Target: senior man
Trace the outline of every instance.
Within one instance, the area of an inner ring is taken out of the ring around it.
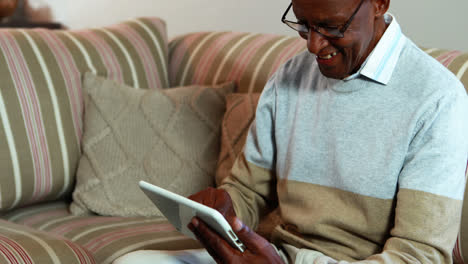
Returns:
[[[233,248],[198,218],[194,218],[189,226],[207,250],[197,251],[162,252],[142,251],[129,254],[118,261],[137,263],[208,263],[345,263],[452,263],[451,253],[456,239],[460,219],[468,151],[467,132],[468,101],[464,87],[453,75],[404,36],[395,18],[387,13],[390,0],[293,0],[283,16],[283,21],[307,41],[308,52],[301,53],[284,64],[267,83],[257,107],[256,118],[250,129],[244,149],[234,165],[231,174],[218,189],[205,190],[191,197],[222,212],[248,249],[243,253]],[[253,231],[269,204],[278,204],[283,224],[278,226],[273,233],[271,244]],[[298,21],[285,19],[291,7]]]

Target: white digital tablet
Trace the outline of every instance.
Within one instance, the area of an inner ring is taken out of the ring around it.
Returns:
[[[220,235],[232,246],[244,253],[245,247],[243,244],[238,238],[227,221],[221,213],[214,209],[192,200],[144,181],[140,181],[139,186],[148,197],[157,207],[178,231],[192,238],[196,239],[195,235],[187,227],[193,217],[196,216],[203,220],[208,225]]]

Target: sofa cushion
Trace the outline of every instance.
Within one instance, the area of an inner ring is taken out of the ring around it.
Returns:
[[[169,73],[171,86],[176,86],[196,84],[211,84],[229,81],[235,81],[239,92],[260,92],[268,79],[280,65],[296,54],[306,49],[305,41],[301,38],[266,34],[259,34],[232,32],[197,32],[177,37],[169,43]]]
[[[162,215],[159,211],[138,187],[139,180],[144,180],[184,196],[188,196],[214,184],[214,174],[219,153],[219,143],[221,123],[225,110],[225,95],[233,92],[235,87],[232,82],[214,86],[195,86],[174,88],[165,90],[136,90],[89,73],[85,75],[83,87],[85,96],[85,110],[83,144],[83,152],[77,173],[77,182],[73,197],[71,211],[75,214],[86,214],[88,210],[101,215],[126,216],[147,216]]]
[[[277,35],[234,32],[197,32],[179,36],[171,40],[169,44],[169,77],[171,86],[176,86],[198,84],[210,84],[228,81],[236,81],[239,92],[261,92],[268,79],[278,68],[282,64],[298,53],[306,50],[306,41],[299,37],[281,36]],[[427,53],[438,60],[456,75],[468,90],[468,52],[430,48],[423,48]]]
[[[63,263],[72,264],[94,264],[96,262],[92,254],[85,248],[63,237],[41,231],[35,230],[29,227],[17,224],[4,220],[0,220],[0,263],[50,263],[59,264]]]
[[[255,117],[256,108],[260,94],[258,93],[234,93],[236,94],[231,94],[226,97],[226,111],[222,121],[221,136],[221,147],[216,172],[216,184],[220,185],[223,179],[229,175],[235,160],[242,150],[245,143],[247,134],[251,124]]]
[[[82,115],[81,74],[89,70],[135,87],[163,88],[168,86],[167,69],[167,41],[165,23],[158,19],[143,18],[104,28],[74,31],[58,31],[42,29],[0,29],[0,167],[2,171],[0,178],[2,186],[9,186],[0,192],[0,212],[16,207],[48,200],[54,200],[71,192],[74,181],[74,176],[80,155],[80,141],[82,134]]]
[[[51,236],[60,238],[64,241],[69,241],[92,254],[96,263],[103,264],[109,264],[118,257],[135,250],[145,249],[160,250],[177,250],[199,248],[203,247],[197,241],[185,236],[177,231],[165,218],[159,217],[150,218],[140,217],[109,217],[92,215],[84,216],[73,216],[68,210],[69,205],[65,202],[52,202],[54,203],[41,204],[14,210],[0,218],[16,223],[11,225],[25,228],[26,226],[39,232],[46,232]],[[80,263],[71,261],[55,263]],[[36,263],[54,263],[45,261]],[[57,250],[54,244],[52,250]],[[2,230],[0,234],[5,234]]]

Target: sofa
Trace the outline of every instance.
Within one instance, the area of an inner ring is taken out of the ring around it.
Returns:
[[[88,129],[85,116],[89,102],[83,88],[83,77],[91,73],[116,83],[134,88],[140,91],[169,91],[184,87],[214,86],[225,83],[231,83],[230,101],[224,101],[214,126],[209,153],[216,156],[216,162],[210,161],[210,167],[201,171],[211,177],[209,185],[214,186],[222,180],[242,146],[246,131],[253,118],[256,101],[266,81],[281,64],[305,49],[305,41],[297,37],[235,32],[195,32],[168,40],[165,21],[149,17],[130,20],[112,26],[79,30],[0,29],[0,263],[109,263],[125,253],[141,249],[171,250],[201,248],[199,243],[181,234],[162,216],[156,214],[142,215],[102,213],[97,210],[79,210],[86,202],[78,203],[77,186],[84,180],[77,177],[84,169],[89,151],[84,145]],[[468,53],[434,48],[423,49],[449,69],[468,87]],[[459,236],[453,252],[454,263],[468,263],[468,206],[464,205]],[[258,231],[266,237],[279,219],[276,210],[266,216]],[[96,192],[95,204],[104,203],[106,191]],[[238,106],[244,107],[242,114],[235,116],[228,110]],[[178,127],[190,137],[193,127]],[[198,179],[185,179],[186,184],[195,186]],[[119,191],[123,197],[130,188],[123,185]],[[100,153],[98,156],[110,156],[114,153]],[[216,91],[211,97],[223,97]],[[162,162],[171,162],[171,157]]]

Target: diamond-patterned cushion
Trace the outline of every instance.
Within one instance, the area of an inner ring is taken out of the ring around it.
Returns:
[[[233,82],[213,87],[199,86],[182,87],[165,90],[136,90],[88,73],[84,77],[85,109],[83,143],[83,153],[77,172],[77,183],[73,196],[71,211],[75,214],[82,214],[90,211],[101,215],[122,216],[153,216],[161,214],[138,187],[138,180],[144,180],[185,196],[192,194],[214,184],[214,175],[219,153],[219,142],[221,122],[225,111],[225,96],[235,89]]]
[[[233,165],[235,160],[241,151],[245,142],[246,138],[251,122],[254,121],[256,108],[260,94],[258,93],[234,93],[236,94],[231,94],[226,97],[226,112],[222,121],[221,140],[221,146],[216,173],[216,184],[219,185],[229,174]]]

